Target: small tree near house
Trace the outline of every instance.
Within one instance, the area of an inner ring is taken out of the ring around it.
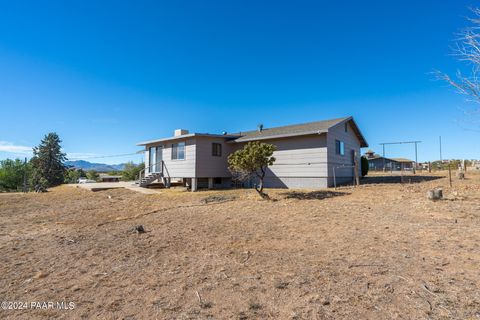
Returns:
[[[364,177],[368,174],[369,170],[369,164],[368,159],[364,156],[362,156],[361,159],[361,176]]]
[[[276,146],[271,144],[256,141],[247,143],[243,148],[231,154],[228,158],[229,169],[238,180],[245,181],[253,177],[257,178],[258,182],[254,187],[263,199],[269,197],[263,192],[264,184],[264,179],[267,167],[273,165],[276,159],[273,157],[273,153],[276,149]]]

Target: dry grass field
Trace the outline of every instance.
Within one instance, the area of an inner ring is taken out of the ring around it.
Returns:
[[[1,319],[333,319],[478,319],[480,315],[480,175],[469,174],[464,181],[454,180],[453,188],[449,188],[447,179],[422,179],[409,177],[404,185],[390,179],[384,184],[367,184],[355,189],[350,188],[316,191],[269,190],[272,201],[260,200],[253,190],[204,191],[195,193],[167,190],[155,195],[140,194],[125,190],[92,192],[67,186],[58,187],[45,194],[0,194],[0,300],[27,302],[27,310],[0,310]],[[31,309],[31,302],[74,302],[72,310],[45,308]],[[426,191],[434,187],[443,187],[445,199],[435,202],[425,199]],[[131,232],[135,225],[144,225],[146,233]]]

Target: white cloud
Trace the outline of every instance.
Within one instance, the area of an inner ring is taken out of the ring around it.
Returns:
[[[17,145],[13,145],[15,144],[5,141],[0,141],[0,152],[4,152],[9,153],[20,155],[28,155],[32,154],[32,147]]]

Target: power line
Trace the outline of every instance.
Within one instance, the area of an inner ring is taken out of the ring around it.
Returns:
[[[92,159],[110,158],[113,157],[121,157],[135,155],[140,153],[138,152],[134,152],[136,153],[119,154],[115,155],[108,155],[96,156],[92,156],[77,158],[68,158],[68,160],[75,160]]]

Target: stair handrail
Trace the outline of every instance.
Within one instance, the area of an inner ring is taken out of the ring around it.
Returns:
[[[142,179],[143,178],[145,177],[146,169],[148,168],[150,172],[150,168],[157,165],[161,163],[161,171],[160,171],[163,175],[164,161],[162,160],[159,161],[146,167],[139,172],[139,176],[138,182],[140,183]]]
[[[170,175],[168,170],[166,166],[164,161],[162,159],[162,175],[165,176],[165,173],[167,177],[170,178]]]

